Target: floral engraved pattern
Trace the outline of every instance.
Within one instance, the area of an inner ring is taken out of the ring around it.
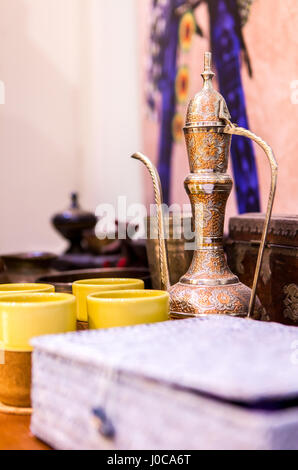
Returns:
[[[220,100],[224,99],[213,89],[211,90],[202,89],[190,103],[188,110],[187,117],[187,123],[196,123],[200,121],[218,121],[220,104]]]
[[[211,295],[210,297],[210,301],[214,308],[221,312],[222,311],[228,311],[233,310],[234,306],[236,305],[237,299],[233,294],[228,292],[227,290],[225,291],[219,291],[219,292],[214,290]]]
[[[223,134],[208,132],[203,132],[193,133],[191,132],[186,134],[186,142],[189,156],[191,171],[194,172],[204,169],[214,169],[218,172],[225,172],[227,168],[230,136]]]
[[[200,95],[199,106],[197,105],[198,99],[195,99],[190,102],[188,109],[186,121],[189,123],[196,123],[200,121],[208,121],[206,120],[214,121],[218,119],[215,108],[214,103],[214,98],[212,101],[210,98],[210,92],[205,93],[207,92],[203,90],[198,94]]]
[[[189,125],[193,124],[197,124],[200,122],[213,121],[211,122],[222,120],[226,119],[230,119],[231,117],[224,99],[217,91],[212,88],[210,89],[203,88],[194,98],[190,103],[188,109],[186,121]]]
[[[192,202],[195,208],[195,219],[196,227],[200,235],[204,237],[222,237],[223,232],[224,218],[224,213],[227,196],[224,200],[223,198],[223,194],[217,193],[209,195],[196,195],[191,197]]]
[[[221,155],[224,150],[225,144],[224,140],[221,138],[214,139],[213,133],[207,133],[203,138],[202,145],[198,151],[197,157],[194,162],[194,166],[198,159],[204,161],[208,161],[210,160],[214,162],[219,159]],[[218,136],[221,137],[223,136]]]
[[[240,283],[223,286],[218,286],[211,288],[186,285],[181,282],[170,288],[171,304],[171,315],[175,317],[175,315],[180,313],[193,315],[220,314],[230,314],[242,316],[247,315],[251,291],[248,287]],[[255,314],[259,315],[261,307],[258,298],[256,302]]]
[[[233,276],[230,270],[227,265],[223,249],[219,249],[217,250],[199,250],[196,252],[191,265],[187,273],[183,278],[186,279],[198,280],[202,277],[215,278],[230,278]]]
[[[284,304],[285,305],[284,316],[289,319],[296,323],[298,322],[298,286],[295,284],[292,284],[285,286],[283,290],[285,295]]]

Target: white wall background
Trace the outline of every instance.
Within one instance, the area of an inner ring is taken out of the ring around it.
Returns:
[[[67,206],[70,191],[80,191],[82,206],[93,211],[100,202],[116,204],[118,195],[127,195],[129,202],[143,202],[141,168],[136,162],[130,161],[129,155],[140,147],[140,122],[138,112],[136,0],[0,0],[0,78],[6,86],[6,104],[0,106],[0,159],[1,163],[0,180],[0,253],[31,250],[45,250],[58,252],[64,249],[64,243],[49,224],[51,216]]]

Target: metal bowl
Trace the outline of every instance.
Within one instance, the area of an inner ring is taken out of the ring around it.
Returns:
[[[72,283],[78,280],[104,278],[135,278],[142,279],[145,283],[145,288],[150,289],[152,286],[150,273],[148,269],[144,268],[100,268],[102,269],[82,270],[70,271],[59,274],[51,275],[38,279],[37,282],[44,282],[53,285],[55,288],[56,292],[67,293],[72,293]]]
[[[1,256],[6,268],[5,274],[11,283],[35,282],[36,278],[39,277],[49,275],[53,272],[53,264],[57,258],[57,255],[45,252],[33,251],[33,252],[9,254]]]

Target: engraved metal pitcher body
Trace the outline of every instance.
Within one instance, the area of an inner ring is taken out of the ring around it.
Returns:
[[[162,191],[159,177],[156,169],[147,157],[139,153],[134,154],[133,158],[141,160],[149,170],[153,183],[158,215],[160,266],[162,285],[170,294],[171,318],[179,319],[187,317],[215,314],[260,318],[263,310],[259,301],[256,297],[256,289],[260,271],[277,182],[277,165],[271,148],[261,139],[252,133],[231,123],[230,116],[225,100],[213,87],[212,82],[214,74],[211,70],[211,53],[205,53],[204,71],[202,75],[204,82],[203,88],[189,104],[184,131],[191,173],[185,179],[185,188],[191,201],[196,236],[194,256],[190,268],[177,284],[170,286],[164,232],[162,209]],[[226,204],[233,186],[233,180],[227,173],[232,134],[246,136],[258,143],[264,150],[271,165],[272,181],[263,235],[252,289],[241,283],[228,267],[223,247],[223,236]]]

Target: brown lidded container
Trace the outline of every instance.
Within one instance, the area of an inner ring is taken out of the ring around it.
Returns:
[[[257,291],[260,300],[265,309],[270,320],[285,324],[298,326],[298,215],[274,215],[271,221],[265,253]],[[253,279],[264,222],[264,215],[251,213],[231,218],[229,225],[229,237],[226,244],[226,248],[229,264],[234,273],[238,275],[240,281],[247,285],[252,286]]]

